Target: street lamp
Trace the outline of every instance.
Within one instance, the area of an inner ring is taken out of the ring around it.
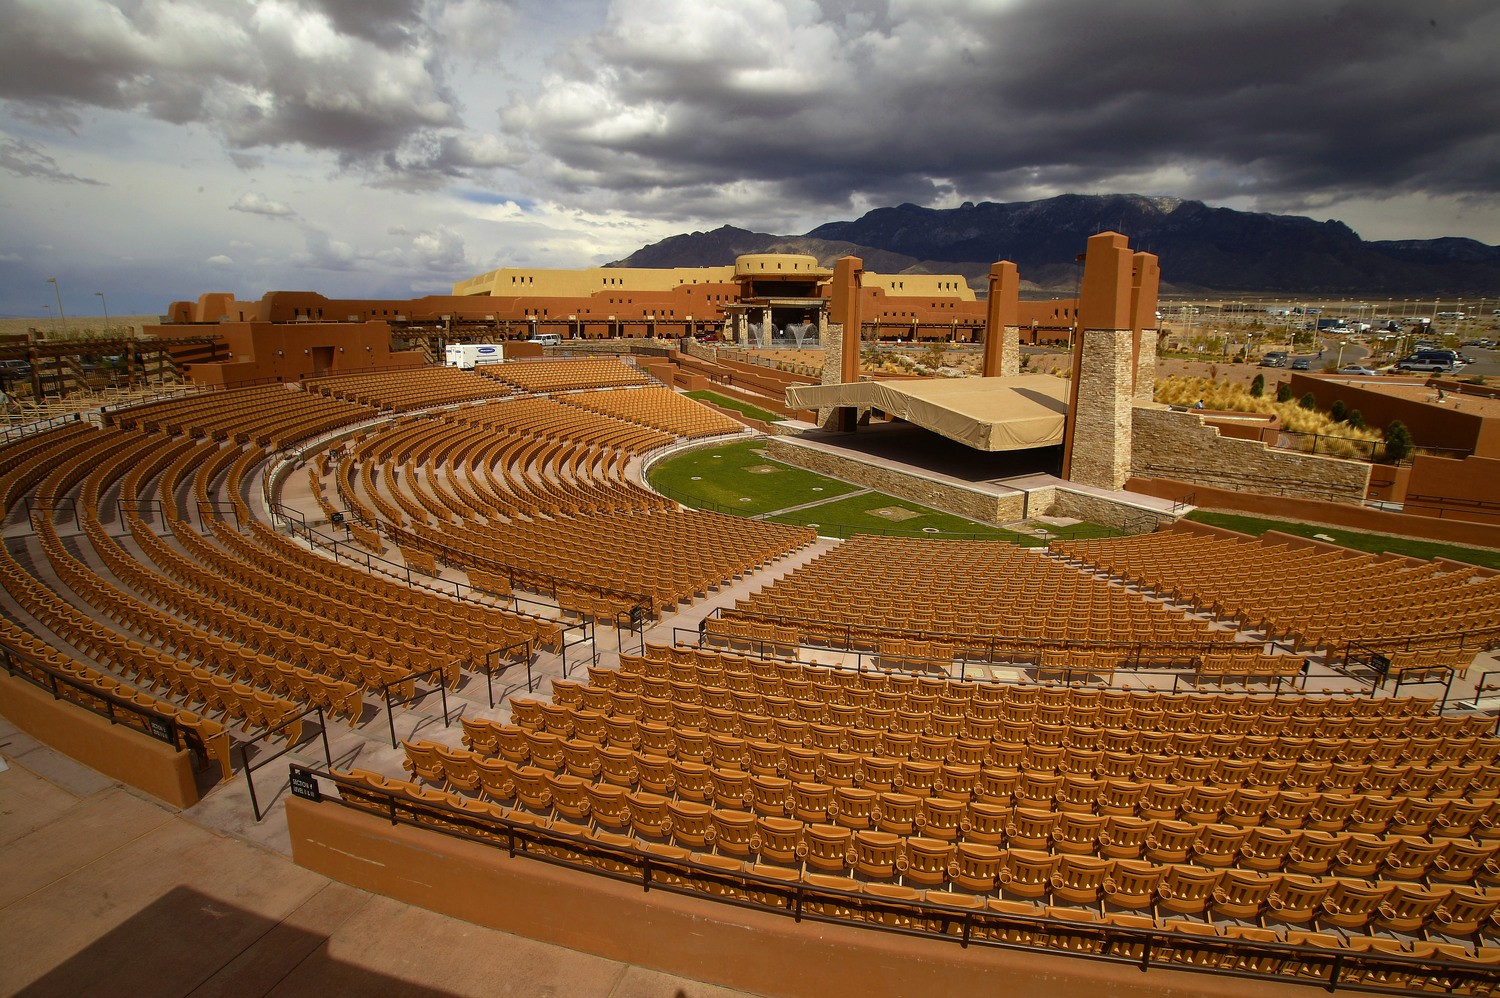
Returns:
[[[109,317],[107,307],[107,301],[102,291],[96,291],[95,295],[101,298],[101,304],[104,316],[104,335],[108,337],[109,329]]]
[[[55,334],[56,330],[56,317],[51,304],[49,303],[44,303],[44,308],[46,309],[49,319],[49,327],[51,332]]]
[[[67,331],[66,319],[60,295],[60,287],[55,277],[50,277],[46,280],[54,286],[54,291],[57,298],[58,314],[62,324],[62,330],[65,335]]]

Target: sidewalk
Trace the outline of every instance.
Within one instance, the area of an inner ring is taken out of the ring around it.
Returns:
[[[276,994],[599,996],[610,998],[730,998],[739,993],[476,926],[338,883],[295,865],[282,854],[215,832],[58,754],[0,720],[0,882],[0,993],[35,995],[125,994],[262,996]]]

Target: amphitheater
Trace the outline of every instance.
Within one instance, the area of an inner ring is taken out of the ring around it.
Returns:
[[[1500,575],[1468,566],[1258,540],[1182,523],[1147,534],[1019,547],[1001,542],[863,536],[837,542],[799,527],[681,507],[643,486],[642,468],[674,451],[753,435],[616,358],[346,376],[182,395],[13,434],[0,453],[5,512],[3,651],[5,908],[0,977],[7,991],[271,992],[320,986],[396,993],[929,994],[1007,987],[1025,994],[1307,993],[1307,989],[1474,994],[1500,993],[1500,748],[1490,674],[1500,642]]]

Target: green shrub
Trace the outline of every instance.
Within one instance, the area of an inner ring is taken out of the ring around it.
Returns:
[[[1308,392],[1298,400],[1298,405],[1305,410],[1312,410],[1316,409],[1316,399],[1312,392]]]
[[[1276,400],[1279,404],[1291,401],[1291,388],[1289,383],[1282,383],[1278,385],[1276,396]]]
[[[1347,417],[1347,408],[1344,402],[1340,399],[1334,401],[1331,407],[1330,412],[1331,417],[1336,421],[1345,421]]]
[[[1366,429],[1365,421],[1360,410],[1356,409],[1349,412],[1346,421],[1350,426],[1356,429]]]
[[[1387,427],[1385,431],[1385,452],[1387,459],[1398,462],[1405,459],[1410,453],[1412,449],[1412,436],[1401,420],[1394,420]]]
[[[1263,374],[1257,374],[1252,383],[1250,389],[1251,395],[1258,398],[1264,396],[1265,382],[1265,378]]]

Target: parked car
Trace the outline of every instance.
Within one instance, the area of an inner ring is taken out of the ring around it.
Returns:
[[[1451,373],[1459,369],[1461,365],[1456,353],[1450,350],[1432,349],[1423,349],[1398,361],[1395,365],[1395,370],[1410,372]]]
[[[1364,376],[1377,376],[1378,372],[1370,367],[1359,365],[1348,365],[1339,368],[1337,373],[1341,375]]]
[[[1291,366],[1291,370],[1298,371],[1303,371],[1310,370],[1311,363],[1311,359],[1306,357],[1300,357],[1293,360]]]
[[[1288,356],[1285,352],[1273,351],[1265,354],[1260,361],[1260,366],[1265,367],[1282,367],[1287,365]]]

